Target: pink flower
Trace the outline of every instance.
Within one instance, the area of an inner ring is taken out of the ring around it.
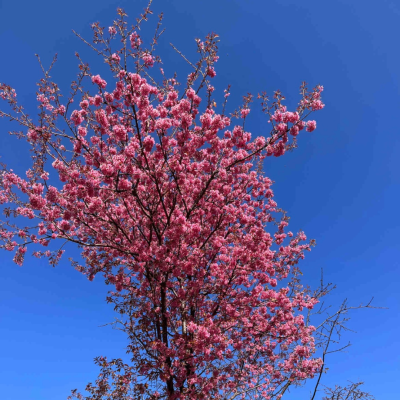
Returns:
[[[245,108],[241,110],[241,118],[246,118],[246,116],[250,113],[250,109],[249,108]]]
[[[99,95],[97,95],[94,97],[93,104],[96,106],[100,106],[103,100],[102,99]]]
[[[86,110],[89,106],[89,104],[88,100],[84,100],[80,102],[80,106],[81,108]]]
[[[107,176],[111,176],[114,172],[114,167],[110,164],[102,164],[101,166],[101,170],[104,175]]]
[[[293,136],[297,136],[299,132],[299,127],[296,125],[295,125],[291,127],[289,131],[289,133]]]
[[[120,56],[118,54],[114,53],[113,53],[111,57],[111,58],[114,62],[119,63],[120,61]]]
[[[109,124],[106,113],[105,112],[103,109],[96,111],[96,119],[99,124],[104,128],[108,128],[109,126]]]
[[[314,120],[309,120],[311,121],[307,121],[306,126],[307,124],[306,131],[311,132],[315,130],[316,128],[316,121]]]
[[[147,53],[145,53],[142,58],[144,62],[145,66],[150,67],[152,67],[154,64],[154,60],[153,56]]]
[[[27,137],[32,141],[36,141],[38,138],[38,132],[36,130],[30,129],[27,134]]]
[[[83,137],[87,135],[87,129],[81,126],[79,126],[78,129],[78,134]]]
[[[70,228],[70,223],[68,221],[64,220],[63,219],[60,223],[60,229],[64,231],[68,231]]]
[[[195,95],[196,95],[196,93],[194,89],[190,88],[186,91],[186,95],[189,99],[193,100]]]
[[[92,76],[92,82],[98,85],[102,88],[105,88],[107,84],[106,81],[101,78],[100,75],[94,75],[96,76]]]
[[[115,135],[115,137],[119,140],[126,140],[127,136],[127,132],[126,128],[122,125],[116,125],[113,127],[113,131]]]
[[[277,132],[281,134],[286,132],[287,130],[287,125],[284,123],[279,123],[276,127]]]
[[[122,179],[119,181],[118,188],[120,190],[127,190],[131,188],[132,187],[132,183],[128,180],[126,179]]]
[[[75,125],[78,125],[82,123],[84,119],[79,111],[75,110],[72,113],[71,117],[71,121],[73,121]]]
[[[214,68],[212,67],[208,67],[207,71],[207,75],[211,77],[212,78],[214,78],[216,76],[216,72]]]
[[[30,197],[30,203],[33,209],[40,210],[45,206],[46,202],[46,200],[39,195],[34,195],[33,193]]]
[[[140,38],[136,31],[134,31],[130,36],[130,40],[131,46],[132,48],[136,48],[140,46],[141,44],[142,43]]]
[[[284,120],[286,120],[285,122],[295,123],[300,120],[298,119],[300,118],[298,113],[297,112],[291,113],[293,112],[286,112],[285,115]]]
[[[150,152],[153,147],[155,142],[154,140],[151,136],[147,136],[143,141],[143,146],[145,150],[145,151]]]
[[[325,105],[323,104],[321,100],[317,99],[317,100],[312,101],[311,106],[312,110],[314,111],[323,109]]]

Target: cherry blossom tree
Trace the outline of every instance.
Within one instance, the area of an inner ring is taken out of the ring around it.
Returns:
[[[0,115],[19,123],[24,131],[16,133],[31,145],[33,164],[24,178],[3,165],[0,177],[0,200],[6,216],[0,227],[1,247],[14,253],[14,261],[21,266],[30,246],[35,257],[47,257],[53,266],[62,258],[64,242],[73,242],[82,249],[82,260],[72,260],[73,265],[91,281],[98,275],[104,276],[106,284],[115,286],[107,298],[120,316],[116,323],[129,339],[129,363],[100,357],[95,360],[102,370],[96,382],[88,385],[89,399],[261,399],[280,398],[290,386],[298,384],[322,372],[323,361],[315,356],[315,330],[306,317],[305,310],[312,310],[324,292],[314,295],[299,285],[297,264],[313,244],[302,232],[295,234],[287,230],[289,219],[273,199],[272,181],[262,173],[262,162],[267,157],[279,157],[296,148],[298,137],[316,130],[316,123],[308,115],[325,107],[321,100],[322,85],[310,90],[302,84],[298,108],[289,112],[279,91],[270,100],[264,92],[258,96],[270,131],[254,138],[245,128],[253,96],[245,96],[242,105],[229,115],[226,110],[230,87],[225,90],[223,104],[218,108],[213,96],[216,73],[218,35],[210,33],[204,40],[196,39],[198,61],[193,63],[175,49],[192,70],[181,85],[175,77],[166,77],[155,49],[161,30],[161,17],[153,41],[146,47],[140,34],[141,25],[151,13],[149,6],[133,26],[129,27],[123,10],[119,9],[116,21],[107,30],[97,23],[93,25],[94,41],[88,42],[79,36],[109,67],[111,82],[77,56],[80,70],[69,97],[62,97],[60,89],[51,79],[49,68],[40,82],[37,97],[39,111],[38,118],[31,118],[18,102],[15,90],[5,84],[0,85],[0,96],[10,107]],[[84,399],[75,389],[73,397]]]

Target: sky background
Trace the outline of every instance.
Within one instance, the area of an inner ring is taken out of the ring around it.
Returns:
[[[400,371],[399,299],[400,255],[399,172],[400,148],[398,120],[400,103],[399,90],[400,56],[398,42],[400,35],[400,5],[393,1],[347,0],[322,1],[318,0],[154,0],[155,15],[164,10],[166,31],[159,43],[159,53],[163,58],[167,75],[177,71],[184,77],[188,71],[182,60],[169,46],[170,41],[190,58],[195,56],[195,37],[203,38],[211,30],[220,35],[220,60],[216,67],[215,98],[222,100],[224,87],[231,83],[230,111],[240,105],[243,94],[280,89],[286,97],[288,107],[294,109],[299,99],[298,88],[303,80],[311,85],[324,84],[325,109],[315,114],[318,129],[312,133],[302,132],[299,137],[299,148],[281,158],[268,158],[265,163],[266,175],[275,181],[275,199],[291,218],[290,227],[292,231],[304,230],[308,237],[316,239],[317,245],[300,265],[306,283],[317,286],[322,267],[326,282],[334,282],[338,288],[327,301],[335,308],[346,298],[352,306],[367,302],[374,296],[374,304],[389,310],[363,310],[352,312],[349,327],[358,332],[346,334],[342,342],[352,341],[353,345],[346,353],[330,355],[327,359],[328,373],[322,382],[327,385],[346,384],[348,380],[365,382],[364,388],[381,400],[398,400],[398,378]],[[100,277],[90,282],[68,264],[68,255],[78,256],[77,250],[71,245],[61,264],[53,269],[43,261],[28,258],[22,268],[12,263],[12,253],[1,252],[0,287],[0,393],[3,400],[65,400],[73,388],[83,389],[87,383],[96,379],[99,370],[92,362],[95,356],[124,357],[126,342],[122,334],[102,326],[115,318],[111,307],[105,303],[106,289]],[[52,77],[65,91],[77,73],[75,51],[92,64],[92,72],[96,73],[96,59],[72,33],[71,28],[90,40],[92,22],[100,21],[103,26],[111,25],[117,6],[123,7],[131,18],[136,18],[147,3],[141,0],[119,1],[102,0],[36,1],[0,0],[0,80],[16,88],[20,100],[32,114],[36,111],[35,84],[42,76],[34,53],[48,66],[55,52],[60,56]],[[27,146],[6,133],[11,126],[6,120],[0,120],[0,159],[22,175],[29,165]],[[267,119],[258,110],[256,101],[246,127],[255,136],[269,133]],[[290,394],[287,399],[308,399],[311,385]],[[153,15],[145,32],[152,33],[158,19]]]

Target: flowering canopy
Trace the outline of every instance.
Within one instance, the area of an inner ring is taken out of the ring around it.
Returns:
[[[11,207],[5,208],[6,220],[0,227],[1,247],[15,252],[14,262],[21,265],[29,243],[46,247],[55,240],[71,241],[81,247],[84,263],[74,262],[75,267],[91,280],[100,272],[115,289],[109,298],[124,319],[121,323],[129,338],[130,364],[101,357],[96,360],[103,370],[96,384],[87,386],[94,398],[136,398],[200,399],[269,398],[283,394],[289,385],[311,377],[321,367],[321,360],[311,358],[314,351],[313,328],[305,323],[301,310],[314,307],[316,300],[294,286],[276,285],[289,277],[310,246],[303,232],[286,232],[288,218],[283,214],[281,218],[271,188],[272,181],[263,175],[260,164],[266,156],[280,156],[296,146],[297,136],[304,130],[310,132],[316,128],[315,121],[307,119],[310,112],[323,108],[320,85],[310,93],[304,84],[301,88],[301,99],[297,110],[290,111],[282,104],[283,96],[276,91],[272,105],[264,93],[259,96],[272,128],[269,135],[252,138],[244,123],[250,112],[251,96],[245,97],[244,105],[230,117],[224,113],[230,89],[225,90],[225,102],[220,113],[211,97],[214,89],[210,82],[216,75],[217,35],[209,34],[205,41],[196,40],[199,58],[181,90],[176,79],[164,78],[160,84],[149,73],[160,60],[153,54],[158,32],[149,50],[143,47],[138,28],[150,13],[148,8],[131,30],[127,28],[124,11],[107,31],[94,23],[94,48],[106,61],[114,78],[111,83],[98,74],[92,74],[87,64],[81,62],[79,75],[68,101],[62,102],[60,91],[47,72],[38,87],[39,119],[35,123],[17,103],[15,90],[3,83],[0,87],[0,96],[9,103],[12,111],[0,113],[27,127],[24,134],[34,153],[32,166],[25,179],[4,166],[0,179],[0,202]],[[36,257],[49,257],[51,263],[56,264],[64,251],[34,251]],[[34,228],[13,223],[11,217],[24,217],[35,222]],[[112,46],[120,41],[124,44],[117,51]],[[87,80],[92,87],[86,91]]]

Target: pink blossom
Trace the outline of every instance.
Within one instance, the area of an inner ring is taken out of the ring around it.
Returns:
[[[153,56],[147,53],[145,53],[142,58],[143,58],[144,64],[148,67],[152,67],[154,64],[154,60]]]
[[[136,48],[140,46],[141,44],[142,43],[140,38],[136,31],[130,35],[130,40],[132,48]]]
[[[311,106],[312,110],[314,111],[323,109],[325,105],[323,104],[321,100],[317,99],[317,100],[312,101]]]
[[[287,125],[284,123],[279,123],[276,127],[277,132],[280,134],[285,133],[287,130]]]
[[[97,111],[96,112],[96,119],[99,124],[103,127],[106,128],[109,126],[109,122],[107,118],[107,116],[104,110],[99,110]]]
[[[299,132],[299,127],[296,125],[295,125],[291,127],[289,131],[289,133],[293,136],[297,136]]]
[[[68,231],[70,228],[70,223],[68,221],[64,220],[63,219],[60,223],[60,229],[62,229],[64,231]]]
[[[145,150],[145,151],[150,152],[153,147],[155,142],[153,138],[151,136],[147,136],[143,141],[143,146]]]
[[[38,139],[38,132],[35,130],[30,129],[27,134],[27,136],[30,140],[35,141]]]
[[[241,110],[241,116],[242,118],[246,118],[246,116],[250,113],[250,109],[249,108],[245,108]]]
[[[306,126],[307,124],[306,130],[309,132],[311,132],[315,130],[316,128],[316,121],[314,120],[308,120]]]
[[[86,136],[87,134],[87,129],[85,127],[79,126],[78,129],[78,134],[82,137]]]
[[[73,121],[75,125],[78,125],[82,123],[84,119],[79,111],[75,110],[72,113],[71,117],[71,121]]]
[[[98,85],[100,86],[98,87],[105,88],[107,84],[106,81],[101,78],[100,75],[94,75],[96,76],[92,76],[92,82]]]
[[[37,209],[38,210],[42,209],[45,205],[46,204],[46,200],[39,195],[34,195],[33,193],[30,197],[30,203],[33,209]]]
[[[88,100],[84,100],[80,102],[80,106],[81,108],[86,110],[89,106],[89,104]]]
[[[119,63],[120,61],[120,56],[118,54],[114,53],[113,53],[111,57],[111,58],[114,62]]]
[[[207,75],[211,77],[212,78],[214,78],[216,76],[216,72],[214,68],[212,67],[208,67],[207,70]]]
[[[119,140],[126,140],[127,135],[127,131],[125,127],[126,126],[120,125],[116,125],[113,127],[113,131],[115,135],[115,137]]]
[[[122,179],[119,181],[118,188],[120,190],[127,190],[131,188],[132,187],[132,183],[128,180],[126,179]]]
[[[102,164],[101,166],[101,170],[104,175],[109,176],[113,174],[114,172],[114,167],[110,164]]]

